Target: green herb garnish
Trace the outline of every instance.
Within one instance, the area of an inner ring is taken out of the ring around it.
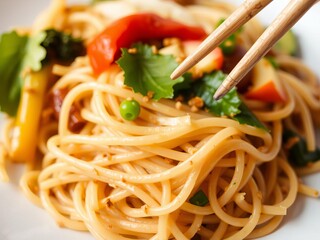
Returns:
[[[193,81],[190,73],[184,75],[176,80],[171,80],[170,75],[178,65],[174,57],[170,55],[162,55],[153,53],[152,47],[146,44],[138,43],[133,46],[134,52],[127,49],[122,49],[122,56],[117,62],[124,72],[124,84],[134,89],[132,90],[145,96],[152,96],[153,100],[158,100],[162,98],[167,98],[171,99],[175,96],[182,94],[187,99],[196,96],[202,98],[205,104],[205,108],[210,112],[216,116],[225,116],[236,120],[242,124],[247,124],[264,129],[266,129],[264,125],[246,108],[238,95],[236,88],[234,88],[221,99],[217,101],[213,99],[213,95],[225,78],[227,76],[219,70],[205,75],[200,79]]]
[[[201,190],[198,191],[198,192],[193,195],[195,196],[192,196],[189,200],[190,203],[197,206],[204,206],[208,204],[209,202],[209,201],[205,193]]]
[[[41,42],[46,38],[46,34],[42,32],[33,37],[23,36],[19,35],[14,31],[11,32],[2,34],[0,38],[0,111],[5,112],[11,116],[16,114],[19,103],[21,90],[23,82],[23,71],[36,71],[40,70],[42,66],[41,62],[46,56],[46,50],[41,46]]]
[[[264,57],[268,60],[275,69],[279,69],[280,65],[279,67],[279,64],[274,57],[270,56],[269,56]]]
[[[243,27],[241,26],[237,31],[232,34],[222,42],[219,46],[223,52],[224,55],[230,55],[235,52],[237,40],[237,35],[241,33],[243,31]],[[219,20],[216,26],[217,27],[218,27],[226,20],[223,18]]]
[[[267,127],[257,118],[247,106],[242,102],[240,106],[239,107],[240,113],[232,117],[233,119],[238,121],[241,124],[245,124],[259,128],[263,129],[267,131],[268,131]]]
[[[305,139],[303,138],[298,134],[291,130],[285,130],[283,134],[283,139],[284,145],[290,145],[288,151],[288,158],[291,163],[297,166],[302,167],[300,166],[305,166],[309,163],[315,162],[320,160],[320,149],[316,148],[314,151],[310,151],[307,149],[307,145]],[[292,141],[291,143],[289,142]]]
[[[220,71],[217,71],[206,75],[200,80],[196,81],[193,87],[195,95],[201,97],[205,103],[206,108],[216,116],[225,116],[232,117],[239,113],[240,113],[239,107],[241,103],[241,101],[237,93],[236,88],[231,89],[224,97],[217,101],[213,99],[213,95],[226,77],[226,75]]]
[[[136,49],[136,53],[129,53],[127,48],[122,49],[122,56],[117,62],[124,72],[125,81],[125,85],[131,87],[134,91],[146,96],[151,93],[153,99],[158,100],[162,98],[172,98],[174,95],[174,86],[179,83],[183,82],[184,78],[182,77],[175,80],[170,79],[170,75],[178,65],[174,57],[170,55],[162,55],[153,53],[152,47],[146,44],[138,43],[132,47]]]

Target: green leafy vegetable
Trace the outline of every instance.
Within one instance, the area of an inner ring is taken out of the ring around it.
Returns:
[[[31,37],[18,35],[15,31],[0,35],[0,86],[0,111],[5,112],[11,116],[15,116],[18,108],[22,86],[23,86],[23,78],[25,71],[41,71],[44,60],[48,61],[53,59],[65,62],[73,60],[76,57],[85,53],[85,49],[81,40],[72,38],[70,35],[54,30],[48,30]]]
[[[45,31],[46,35],[46,37],[42,43],[42,45],[47,51],[47,59],[52,60],[50,59],[55,59],[60,61],[64,61],[66,62],[74,60],[77,56],[85,55],[86,52],[85,48],[81,39],[74,38],[69,34],[52,29],[50,29]]]
[[[183,74],[183,81],[173,86],[174,91],[175,93],[181,91],[188,89],[192,88],[191,87],[192,81],[192,74],[189,72],[185,72],[187,73]]]
[[[145,96],[151,91],[153,94],[153,99],[157,100],[161,98],[171,98],[180,94],[185,95],[187,100],[193,96],[197,96],[203,99],[206,108],[216,116],[227,116],[236,120],[243,124],[247,124],[264,129],[265,127],[242,102],[237,93],[236,88],[234,88],[221,99],[217,101],[213,99],[213,95],[225,78],[227,76],[220,71],[216,71],[206,75],[202,78],[192,82],[191,74],[186,74],[174,81],[170,79],[170,74],[178,65],[173,56],[153,54],[151,46],[139,43],[133,46],[135,49],[134,53],[129,53],[128,49],[122,49],[122,56],[117,62],[124,72],[125,76],[125,84],[130,87],[136,92],[138,92]]]
[[[208,204],[209,202],[209,201],[205,193],[201,190],[198,191],[198,192],[193,195],[195,196],[192,196],[189,200],[190,203],[197,206],[204,206]]]
[[[231,118],[237,121],[241,124],[245,124],[249,125],[263,129],[267,131],[268,130],[250,110],[241,100],[235,88],[234,88],[221,99],[217,101],[212,98],[217,89],[225,78],[227,76],[220,71],[216,71],[209,74],[204,75],[204,77],[193,82],[187,78],[185,79],[186,83],[185,87],[179,88],[175,93],[175,95],[183,95],[185,99],[189,99],[195,96],[201,97],[205,104],[205,108],[216,116],[226,116]],[[184,83],[180,84],[183,85]]]
[[[304,138],[303,138],[298,134],[288,129],[284,131],[283,136],[283,141],[285,145],[287,144],[291,145],[288,151],[288,158],[291,163],[297,166],[305,166],[309,163],[315,162],[320,160],[320,149],[318,148],[317,148],[313,151],[308,151],[306,142]]]
[[[237,121],[241,124],[244,124],[256,127],[262,129],[266,131],[270,131],[269,130],[254,114],[245,104],[246,103],[242,102],[241,103],[239,107],[240,113],[231,117],[233,119]]]
[[[240,113],[239,107],[241,103],[241,101],[237,93],[236,88],[234,88],[227,93],[223,98],[217,101],[212,98],[214,94],[225,78],[227,76],[220,71],[217,71],[210,74],[205,75],[200,81],[196,81],[194,87],[195,95],[201,97],[205,103],[206,108],[217,116],[227,116],[232,117]]]
[[[0,36],[0,86],[1,84],[0,93],[0,111],[5,112],[11,116],[16,114],[20,98],[20,94],[23,81],[23,71],[34,70],[32,71],[37,71],[41,69],[41,61],[46,57],[46,50],[40,45],[47,35],[45,33],[41,33],[31,38],[27,36],[21,36],[14,32],[5,33]]]
[[[173,71],[178,65],[174,57],[170,55],[164,55],[154,54],[151,47],[148,45],[139,43],[132,46],[136,49],[136,53],[129,53],[127,49],[122,49],[122,56],[117,62],[124,72],[125,84],[130,87],[136,92],[140,93],[145,96],[150,92],[152,93],[153,99],[158,100],[162,98],[172,98],[174,94],[173,86],[184,81],[183,76],[175,80],[171,80],[170,75]]]
[[[245,124],[257,127],[265,130],[268,131],[268,130],[265,125],[261,123],[259,119],[254,115],[246,105],[242,102],[240,106],[239,107],[240,113],[232,117],[236,120],[241,124]]]

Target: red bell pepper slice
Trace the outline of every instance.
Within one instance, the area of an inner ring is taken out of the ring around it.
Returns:
[[[183,24],[170,19],[165,19],[157,15],[150,13],[143,13],[141,14],[136,14],[127,16],[116,21],[110,25],[89,44],[87,50],[91,65],[95,73],[99,74],[105,70],[116,60],[120,57],[120,49],[130,47],[132,43],[154,39],[161,39],[169,37],[176,37],[182,40],[203,40],[207,35],[202,28]]]

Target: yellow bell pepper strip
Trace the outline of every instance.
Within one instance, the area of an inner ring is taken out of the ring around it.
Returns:
[[[35,72],[30,72],[26,74],[24,85],[21,93],[21,97],[19,106],[17,114],[15,121],[15,127],[14,127],[10,154],[13,161],[18,162],[32,162],[35,157],[37,141],[37,133],[40,120],[41,114],[42,109],[48,81],[47,79],[50,73],[51,66],[44,66],[41,71]]]

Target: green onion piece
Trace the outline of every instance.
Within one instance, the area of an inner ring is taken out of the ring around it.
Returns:
[[[241,33],[242,31],[243,33],[244,27],[245,26],[240,26],[235,32],[236,35]],[[216,28],[220,26],[225,20],[225,18],[220,18],[222,19],[219,19],[216,25]]]
[[[219,47],[220,47],[224,55],[232,55],[230,54],[234,53],[236,46],[236,36],[237,35],[233,34],[230,36],[225,40],[221,43]]]
[[[219,47],[220,47],[223,52],[224,55],[229,55],[233,53],[235,49],[236,45],[236,35],[234,34],[232,34],[225,40],[221,43]],[[217,22],[216,27],[216,28],[220,26],[225,20],[226,19],[222,18]]]
[[[217,28],[225,21],[225,18],[220,18],[222,19],[219,19],[216,25],[216,29]]]
[[[279,67],[279,64],[274,57],[270,56],[269,56],[264,57],[268,60],[275,69],[279,69],[280,65]]]
[[[209,202],[208,198],[207,197],[203,191],[201,190],[198,191],[198,192],[194,194],[194,196],[189,199],[189,202],[194,205],[199,206],[204,206],[208,204]]]
[[[243,26],[240,27],[240,28],[231,35],[225,40],[221,43],[219,47],[222,49],[224,55],[230,55],[235,52],[236,46],[236,40],[237,35],[241,33],[243,30]],[[217,22],[216,27],[216,28],[220,26],[225,20],[226,19],[222,18]]]

